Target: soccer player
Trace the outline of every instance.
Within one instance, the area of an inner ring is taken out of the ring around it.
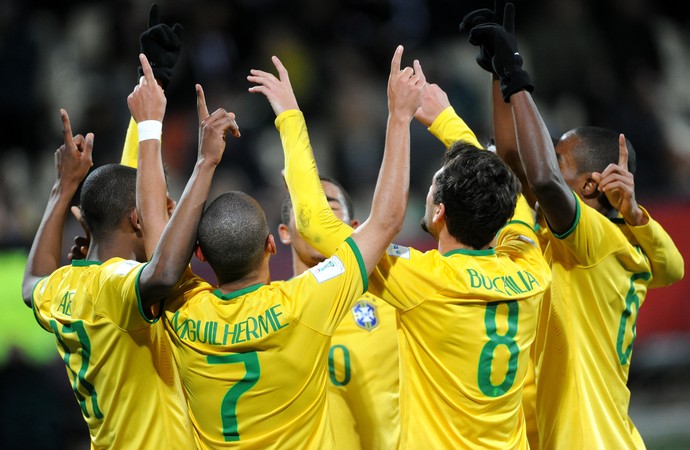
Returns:
[[[363,294],[335,331],[328,356],[329,385],[328,409],[338,449],[396,449],[399,437],[399,365],[395,309],[368,292]],[[324,256],[307,244],[297,232],[292,204],[289,195],[283,201],[279,234],[281,242],[291,246],[294,275],[300,274],[324,260]],[[355,228],[360,224],[355,218],[352,200],[342,186],[334,179],[321,176],[321,183],[328,202],[337,218]]]
[[[644,443],[628,415],[630,393],[626,385],[635,333],[635,323],[648,288],[670,284],[682,278],[684,269],[682,257],[669,237],[636,202],[634,191],[634,153],[623,136],[612,131],[593,127],[577,128],[564,134],[555,147],[531,96],[531,81],[523,68],[513,31],[513,6],[509,4],[506,9],[504,26],[492,23],[478,25],[471,30],[470,41],[489,57],[502,99],[510,104],[516,132],[517,148],[526,179],[544,217],[545,252],[553,270],[553,284],[542,308],[534,350],[536,385],[536,414],[540,448],[644,448]]]
[[[509,169],[495,154],[461,141],[451,145],[442,168],[434,175],[427,199],[423,226],[438,242],[438,249],[423,253],[411,248],[391,245],[370,277],[370,291],[394,306],[398,313],[401,368],[401,448],[528,448],[520,403],[522,383],[526,372],[528,349],[534,338],[538,308],[543,293],[550,283],[550,273],[533,233],[531,212],[523,199],[518,199],[520,184]],[[305,240],[325,255],[332,253],[337,241],[352,233],[352,229],[334,216],[323,195],[305,127],[300,115],[294,114],[293,118],[278,116],[277,121],[286,155],[285,175],[295,209],[298,230]],[[446,143],[448,136],[467,134],[464,123],[446,106],[446,113],[431,125]]]
[[[107,165],[94,170],[83,183],[80,199],[81,210],[92,239],[86,259],[59,268],[62,232],[69,203],[92,164],[93,134],[72,136],[71,124],[65,111],[61,110],[65,143],[56,152],[57,179],[29,255],[22,286],[24,301],[32,307],[40,326],[55,335],[58,351],[65,363],[68,376],[88,427],[93,448],[194,448],[192,430],[171,349],[162,325],[152,308],[156,300],[138,296],[147,287],[139,278],[152,241],[150,231],[140,221],[135,206],[136,170],[120,165]],[[165,110],[165,96],[155,81],[148,63],[143,55],[141,61],[147,73],[128,100],[132,115],[139,123],[150,121],[161,123]],[[159,152],[160,128],[157,137],[141,128],[141,153]]]
[[[220,283],[215,287],[198,278],[185,275],[178,295],[169,297],[165,305],[165,326],[173,342],[176,362],[179,366],[198,445],[203,448],[303,448],[326,449],[335,447],[326,410],[327,396],[327,360],[331,334],[368,286],[368,275],[402,225],[406,206],[409,177],[409,122],[418,105],[424,80],[410,68],[400,71],[401,47],[393,57],[389,87],[390,119],[383,162],[369,217],[348,239],[343,239],[332,257],[301,275],[275,286],[270,285],[269,260],[275,249],[274,238],[269,232],[264,213],[255,200],[243,193],[232,192],[221,195],[208,206],[196,227],[203,201],[198,188],[193,199],[183,195],[156,249],[172,248],[175,253],[172,257],[166,253],[167,263],[153,257],[151,264],[161,265],[171,280],[182,275],[198,237],[199,256],[209,261]],[[259,84],[251,91],[265,93],[270,99],[275,76],[253,69],[250,80]],[[198,88],[200,126],[204,134],[213,133],[202,90]],[[202,182],[207,195],[210,183],[193,174],[189,186],[196,187]],[[161,290],[141,295],[170,295],[170,285],[166,283]],[[209,164],[201,156],[194,171]]]

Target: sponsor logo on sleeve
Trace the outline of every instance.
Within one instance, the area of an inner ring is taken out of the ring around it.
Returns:
[[[309,269],[309,271],[316,279],[320,283],[324,282],[345,273],[345,268],[341,260],[336,255],[330,258]]]
[[[406,247],[396,244],[390,244],[386,251],[389,256],[399,257],[407,259],[410,259],[410,248]]]

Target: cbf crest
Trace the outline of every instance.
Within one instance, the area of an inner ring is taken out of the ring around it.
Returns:
[[[361,299],[356,303],[352,309],[353,316],[356,323],[360,328],[370,331],[377,327],[379,325],[380,321],[378,314],[377,307],[372,303],[365,299]]]

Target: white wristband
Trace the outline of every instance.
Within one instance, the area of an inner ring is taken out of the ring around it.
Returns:
[[[161,141],[162,129],[162,122],[154,120],[145,120],[137,123],[138,131],[138,141],[141,142],[145,140],[153,139]]]

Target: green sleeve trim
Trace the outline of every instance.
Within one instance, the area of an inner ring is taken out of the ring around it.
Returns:
[[[351,237],[347,237],[345,241],[351,248],[355,256],[360,270],[360,274],[362,278],[363,284],[363,293],[368,290],[368,277],[365,264],[363,258],[359,249],[357,245]]]
[[[214,295],[223,300],[231,300],[238,297],[242,296],[257,290],[266,284],[258,283],[241,289],[224,294],[219,289],[215,289],[213,293]]]
[[[144,263],[137,274],[135,282],[135,289],[137,300],[138,308],[141,315],[148,323],[155,323],[159,320],[160,314],[155,317],[151,319],[146,315],[142,304],[140,292],[139,285],[141,274],[143,270],[149,263]]]
[[[565,232],[561,234],[553,233],[556,238],[561,240],[566,238],[573,233],[577,226],[579,222],[581,213],[580,201],[576,194],[572,190],[571,192],[575,199],[576,203],[576,214],[575,219],[572,226]],[[547,219],[547,224],[550,226]]]
[[[43,325],[40,320],[34,304],[34,294],[37,287],[40,282],[49,277],[45,276],[47,277],[41,277],[34,285],[32,289],[31,298],[31,306],[34,317],[38,324],[45,330],[51,333],[52,334],[53,333],[52,329],[50,329]]]

